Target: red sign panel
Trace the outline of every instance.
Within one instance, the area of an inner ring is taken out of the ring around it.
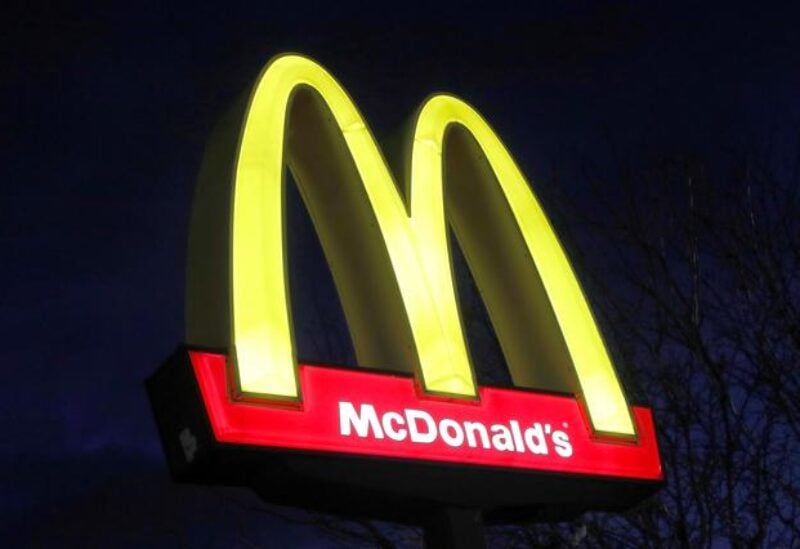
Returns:
[[[235,401],[230,396],[224,355],[202,352],[190,352],[192,365],[215,437],[220,442],[266,447],[463,464],[657,481],[663,479],[652,415],[648,408],[633,406],[632,411],[638,435],[636,442],[594,439],[576,398],[521,390],[480,387],[480,401],[445,400],[423,396],[409,377],[374,372],[305,365],[298,367],[303,396],[302,407],[292,408],[272,404]]]

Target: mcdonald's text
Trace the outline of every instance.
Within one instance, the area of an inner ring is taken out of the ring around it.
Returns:
[[[386,439],[399,442],[408,441],[417,444],[430,444],[439,440],[452,447],[524,453],[528,452],[538,455],[548,455],[552,449],[562,458],[572,457],[573,451],[568,434],[564,431],[554,429],[551,424],[535,422],[523,430],[520,420],[511,419],[506,422],[487,425],[478,421],[460,421],[447,417],[438,420],[425,410],[406,408],[401,412],[387,411],[379,415],[372,404],[361,404],[357,409],[351,401],[339,401],[340,434],[344,436],[356,436],[362,438]]]

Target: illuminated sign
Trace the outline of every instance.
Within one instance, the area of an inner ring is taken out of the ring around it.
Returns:
[[[448,94],[431,95],[417,111],[408,141],[402,179],[391,173],[366,123],[341,85],[316,62],[298,55],[283,55],[272,60],[261,74],[243,111],[235,111],[222,123],[207,152],[197,188],[190,231],[187,286],[187,351],[173,359],[176,378],[197,386],[193,404],[205,419],[198,425],[213,446],[320,453],[324,456],[355,456],[515,470],[522,474],[561,473],[597,478],[658,482],[662,476],[652,417],[648,408],[629,406],[585,296],[546,215],[509,152],[486,121],[469,104]],[[285,240],[284,175],[289,166],[318,234],[345,313],[359,364],[358,370],[298,364],[293,341]],[[447,228],[451,226],[485,303],[515,386],[514,390],[477,386],[460,318],[451,265]],[[173,438],[162,420],[162,436],[183,453],[187,463],[202,453],[187,427]],[[170,394],[150,388],[155,407],[170,407]],[[496,508],[521,505],[499,497]]]
[[[224,355],[204,352],[190,352],[191,361],[211,423],[215,438],[222,442],[279,448],[305,449],[348,454],[362,454],[446,462],[655,480],[662,478],[651,414],[646,408],[633,407],[639,434],[637,444],[597,441],[592,437],[577,401],[573,397],[488,387],[480,387],[480,405],[466,404],[452,400],[421,398],[410,377],[375,372],[305,365],[300,366],[299,372],[305,396],[303,409],[235,403],[230,400]]]

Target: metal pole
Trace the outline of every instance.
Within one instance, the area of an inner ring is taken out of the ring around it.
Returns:
[[[442,507],[431,516],[424,526],[424,548],[429,549],[486,549],[485,531],[481,512],[477,510],[451,507]]]

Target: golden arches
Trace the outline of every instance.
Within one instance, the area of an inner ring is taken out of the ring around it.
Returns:
[[[580,394],[596,432],[635,435],[627,403],[584,295],[549,222],[514,161],[488,124],[467,104],[449,95],[434,95],[420,108],[414,129],[407,186],[409,209],[356,105],[334,78],[315,62],[301,56],[285,55],[272,60],[258,80],[246,111],[234,173],[230,247],[229,344],[236,362],[239,390],[246,395],[299,399],[292,335],[284,249],[283,174],[289,164],[316,227],[341,298],[360,364],[391,366],[399,362],[413,365],[426,392],[473,398],[478,394],[462,328],[451,271],[445,215],[450,221],[483,296],[516,384],[571,390]],[[200,285],[191,283],[187,292],[190,316],[201,313]],[[190,261],[200,253],[190,242]],[[482,231],[472,221],[480,214]],[[195,339],[189,318],[189,341]]]

